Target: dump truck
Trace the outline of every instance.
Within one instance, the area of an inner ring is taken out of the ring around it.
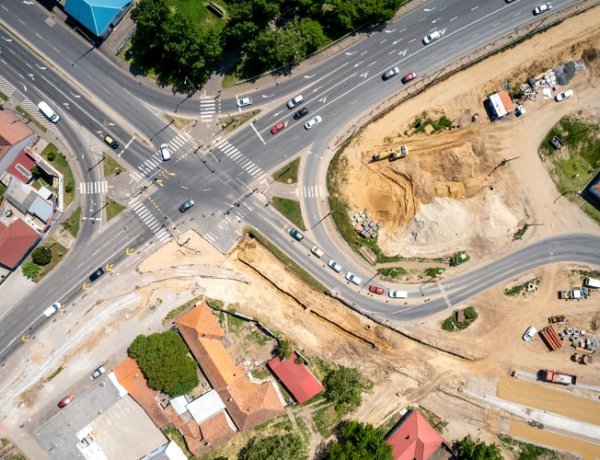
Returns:
[[[542,370],[539,372],[539,376],[542,381],[564,385],[573,385],[576,383],[577,377],[574,375],[559,372],[550,370]]]
[[[568,290],[563,290],[558,292],[558,298],[562,300],[576,300],[587,299],[587,293],[585,290],[579,289],[572,289]]]

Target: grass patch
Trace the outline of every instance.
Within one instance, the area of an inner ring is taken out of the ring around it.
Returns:
[[[62,224],[63,228],[64,228],[75,238],[76,238],[80,228],[81,218],[81,214],[82,210],[81,207],[77,207],[73,212]]]
[[[6,190],[6,186],[2,183],[0,181],[0,203],[3,200],[4,194]]]
[[[539,286],[540,280],[539,278],[534,278],[518,285],[516,285],[510,288],[504,290],[504,294],[507,296],[515,297],[521,294],[527,287],[530,283],[536,285],[534,286]]]
[[[548,460],[558,460],[559,458],[556,452],[550,449],[532,444],[516,440],[508,436],[500,434],[498,437],[505,448],[509,449],[516,460],[531,460],[541,458]]]
[[[106,197],[106,215],[107,221],[109,221],[123,211],[123,210],[127,208],[123,205],[108,197]]]
[[[454,267],[462,264],[470,260],[470,256],[465,252],[467,251],[461,251],[454,253],[450,260],[450,266]]]
[[[251,371],[252,376],[257,379],[264,379],[272,375],[271,373],[266,366],[264,364]]]
[[[225,306],[224,302],[218,299],[210,298],[206,297],[205,300],[210,307],[213,308],[221,309]]]
[[[65,155],[60,152],[54,144],[51,143],[46,146],[42,152],[42,156],[48,161],[48,155],[54,156],[54,160],[50,162],[54,168],[60,172],[64,180],[64,208],[66,209],[71,202],[73,201],[75,192],[74,176],[65,156]]]
[[[474,307],[470,306],[462,310],[464,311],[465,320],[462,322],[457,322],[454,313],[442,322],[442,328],[443,330],[452,332],[465,329],[479,317]]]
[[[329,405],[319,409],[312,414],[313,421],[316,428],[319,433],[325,438],[329,437],[343,416],[335,410],[334,405]]]
[[[257,343],[258,345],[262,346],[266,345],[269,341],[269,337],[268,337],[263,333],[257,330],[252,330],[247,336],[248,339],[253,342]]]
[[[290,221],[298,228],[302,230],[306,230],[303,220],[300,203],[299,201],[289,199],[275,196],[272,200],[272,206],[276,209],[285,217]]]
[[[126,172],[126,168],[125,168],[110,155],[104,152],[103,168],[105,177],[115,176],[122,173]]]
[[[298,174],[300,162],[300,156],[274,173],[272,177],[275,181],[283,183],[298,183]]]
[[[167,313],[162,321],[162,325],[165,326],[179,316],[185,311],[200,301],[201,297],[195,297],[189,301],[173,309]]]
[[[332,295],[327,287],[326,287],[285,254],[277,247],[255,229],[248,229],[248,233],[255,239],[257,240],[286,266],[293,272],[303,280],[316,289],[328,295]]]
[[[226,22],[225,18],[220,18],[208,9],[202,1],[202,3],[188,0],[166,0],[166,3],[171,11],[177,11],[181,13],[193,23],[197,27],[199,32],[209,29],[220,31],[224,26]],[[211,0],[221,7],[226,13],[227,9],[227,6],[225,2],[218,0]]]
[[[33,117],[24,109],[20,106],[18,104],[15,108],[15,109],[21,116],[31,121],[39,129],[43,132],[47,132],[47,128]]]
[[[176,117],[173,116],[168,114],[164,114],[165,118],[173,125],[178,129],[182,129],[186,127],[195,121],[196,120],[186,118]]]
[[[228,310],[231,314],[224,313],[224,319],[226,318],[227,325],[230,332],[235,333],[239,332],[247,322],[247,321],[239,317],[235,316],[237,312],[235,308],[228,308]]]
[[[66,248],[52,238],[50,238],[46,241],[45,245],[51,250],[52,256],[50,263],[44,266],[39,266],[39,272],[34,280],[36,282],[40,280],[47,274],[55,267],[57,266],[68,251]]]
[[[0,92],[0,99],[4,100],[2,101],[6,101],[10,98],[6,94],[1,91]]]
[[[442,275],[446,268],[442,267],[430,267],[426,269],[425,268],[424,273],[425,275],[431,277],[436,277]]]
[[[63,368],[61,365],[60,367],[59,367],[47,377],[45,381],[48,382],[49,382],[54,378],[61,372],[62,372]]]
[[[522,239],[527,230],[529,226],[529,224],[525,224],[524,226],[520,228],[514,233],[513,237],[513,241],[520,240]]]
[[[220,132],[221,135],[224,136],[238,128],[240,126],[244,124],[249,120],[257,116],[260,112],[260,110],[252,110],[254,111],[245,112],[235,116],[230,115],[226,118],[222,118],[220,123],[222,128]]]
[[[393,267],[389,268],[381,268],[377,270],[379,274],[386,278],[391,279],[396,279],[401,278],[407,275],[408,275],[408,271],[401,267]]]
[[[188,450],[187,445],[183,436],[178,429],[172,427],[163,429],[163,434],[171,440],[175,442],[181,449],[188,459],[193,457],[192,453]]]
[[[435,133],[447,128],[451,127],[452,123],[450,119],[445,116],[444,115],[437,119],[433,119],[427,116],[428,115],[424,112],[420,117],[416,117],[414,123],[413,121],[412,128],[414,129],[413,134],[421,133],[425,133],[427,125],[432,127],[431,134]]]

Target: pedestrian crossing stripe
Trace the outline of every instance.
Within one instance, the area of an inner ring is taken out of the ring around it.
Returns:
[[[173,237],[171,235],[143,203],[141,202],[135,204],[132,208],[143,224],[147,226],[155,235],[160,242],[165,242],[171,239]]]
[[[264,171],[257,165],[243,154],[234,146],[230,143],[225,140],[216,144],[216,148],[222,152],[233,161],[239,165],[244,171],[253,177],[262,176],[264,175]]]
[[[79,190],[81,194],[98,194],[107,193],[108,189],[108,185],[107,181],[95,181],[91,182],[81,182],[79,185]]]
[[[16,88],[14,86],[1,76],[0,77],[0,91],[9,98],[10,98]]]

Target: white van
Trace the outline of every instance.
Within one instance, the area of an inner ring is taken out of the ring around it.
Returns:
[[[397,290],[389,290],[388,292],[388,296],[391,298],[397,298],[404,299],[408,298],[408,293],[407,291]]]
[[[586,278],[585,278],[583,282],[583,286],[589,288],[600,288],[600,280],[588,277]]]
[[[41,101],[37,106],[41,113],[53,123],[57,123],[60,119],[59,115],[45,102]]]

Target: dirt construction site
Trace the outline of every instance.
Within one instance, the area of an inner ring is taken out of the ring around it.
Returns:
[[[551,315],[566,315],[570,324],[600,337],[600,291],[581,301],[558,301],[557,289],[581,286],[582,272],[600,269],[566,264],[546,266],[503,283],[469,300],[479,318],[465,330],[446,333],[440,325],[452,310],[412,323],[397,324],[398,333],[357,314],[334,299],[306,285],[254,239],[247,238],[230,254],[224,257],[192,230],[147,257],[131,257],[105,289],[100,285],[69,308],[10,359],[3,371],[1,390],[0,434],[12,438],[34,459],[38,451],[28,429],[34,412],[47,410],[82,373],[104,359],[110,367],[123,358],[135,335],[163,330],[165,314],[193,298],[203,296],[221,300],[288,337],[307,356],[360,369],[375,385],[352,418],[380,426],[408,406],[421,406],[444,421],[443,437],[448,443],[467,435],[498,444],[498,433],[558,450],[560,458],[600,459],[600,391],[600,353],[588,366],[572,362],[570,345],[551,353],[538,335],[530,343],[520,339],[528,326],[545,327]],[[528,103],[526,116],[491,123],[486,119],[481,100],[507,82],[516,84],[562,62],[578,59],[600,43],[600,8],[593,9],[453,76],[415,97],[365,128],[345,151],[349,166],[342,192],[355,210],[367,209],[382,225],[379,244],[386,253],[417,257],[437,257],[461,248],[468,251],[472,259],[458,270],[468,270],[543,237],[577,231],[599,234],[599,226],[568,199],[555,200],[559,194],[537,152],[541,140],[562,115],[577,114],[600,123],[600,59],[586,61],[587,69],[576,74],[570,85],[576,96],[559,105],[551,98]],[[543,383],[527,377],[542,369],[553,369],[578,376],[577,388]],[[402,145],[408,145],[411,153],[399,162],[371,162],[372,157]],[[453,129],[415,128],[415,120],[438,119],[443,116],[450,119]],[[505,296],[505,289],[537,278],[536,290]],[[513,241],[514,232],[525,223],[539,223],[529,229],[522,240]],[[310,424],[312,455],[323,440]],[[61,371],[50,380],[47,375],[61,365]],[[497,169],[503,159],[517,159]],[[516,369],[526,377],[510,377]],[[64,346],[65,336],[73,338]],[[512,454],[503,447],[507,459]]]

